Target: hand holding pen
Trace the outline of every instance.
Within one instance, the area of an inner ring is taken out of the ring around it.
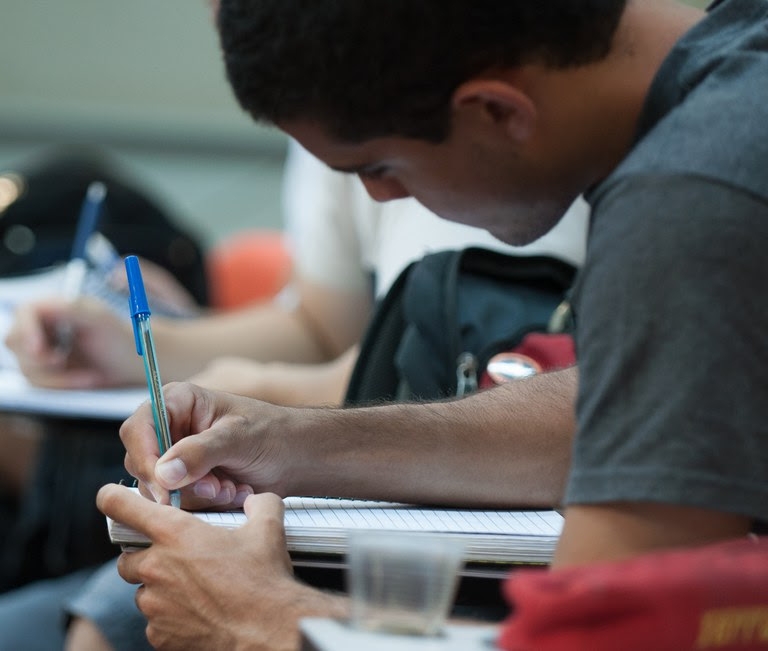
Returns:
[[[67,389],[90,389],[140,384],[144,373],[134,365],[135,351],[128,338],[130,331],[128,324],[103,303],[94,299],[85,298],[72,303],[58,299],[46,299],[20,305],[15,311],[13,323],[6,337],[6,345],[15,357],[20,370],[32,384],[45,387]],[[56,337],[56,327],[63,322],[68,323],[75,334],[69,355],[63,356]]]
[[[89,184],[79,215],[69,261],[64,268],[62,276],[51,289],[56,295],[49,298],[19,304],[16,308],[13,322],[6,336],[6,345],[16,358],[20,369],[33,384],[55,388],[83,389],[119,385],[140,381],[141,374],[126,375],[126,366],[129,370],[133,366],[125,363],[131,349],[126,346],[122,350],[114,345],[114,331],[126,325],[100,302],[80,300],[88,268],[86,261],[104,206],[107,189],[100,181]]]

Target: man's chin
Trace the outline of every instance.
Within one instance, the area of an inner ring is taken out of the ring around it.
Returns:
[[[503,242],[512,246],[520,247],[533,243],[551,231],[561,220],[567,209],[563,209],[559,206],[553,209],[550,205],[534,214],[528,214],[523,218],[508,217],[486,228],[491,235]]]
[[[522,247],[533,243],[545,235],[555,226],[557,221],[545,228],[537,229],[533,230],[529,229],[522,231],[514,228],[514,225],[501,225],[497,227],[487,229],[492,236],[504,243],[516,247]]]

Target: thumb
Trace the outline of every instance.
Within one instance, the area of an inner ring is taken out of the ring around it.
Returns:
[[[282,524],[284,519],[284,513],[285,509],[283,500],[277,495],[273,493],[262,493],[248,496],[244,503],[244,510],[249,522],[259,524],[262,520],[275,519]]]
[[[285,509],[283,501],[280,497],[272,493],[263,493],[249,496],[245,501],[244,510],[249,521],[240,528],[246,540],[256,544],[256,553],[259,560],[263,561],[270,570],[279,572],[284,578],[290,579],[293,575],[292,563],[287,549],[284,516]]]
[[[244,511],[249,521],[240,528],[245,530],[245,534],[250,540],[258,541],[264,550],[273,560],[289,570],[288,574],[292,574],[290,558],[287,551],[284,515],[285,511],[284,501],[277,495],[272,493],[262,493],[248,496],[244,503]]]

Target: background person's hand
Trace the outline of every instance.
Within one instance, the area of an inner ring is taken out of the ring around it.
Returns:
[[[242,357],[230,356],[223,356],[214,360],[198,373],[190,377],[188,381],[201,387],[279,403],[270,397],[270,371],[274,365]]]
[[[148,296],[182,312],[193,314],[199,312],[200,307],[190,293],[176,278],[172,273],[163,267],[150,261],[143,257],[139,257],[143,282]],[[127,292],[128,288],[127,277],[124,265],[120,263],[115,265],[108,279],[110,286],[117,290]]]
[[[281,650],[298,648],[298,619],[304,616],[343,616],[346,611],[344,601],[295,582],[285,543],[282,500],[271,494],[254,495],[244,504],[249,521],[237,530],[225,530],[207,524],[180,510],[150,502],[120,486],[111,485],[101,488],[96,504],[103,513],[146,534],[154,543],[146,550],[122,554],[118,562],[118,572],[129,583],[140,584],[135,601],[148,621],[146,632],[150,644],[159,649],[230,649],[239,648]]]
[[[72,302],[51,299],[22,305],[16,309],[14,321],[4,342],[17,358],[21,370],[32,384],[53,388],[85,389],[141,383],[143,379],[143,368],[137,357],[129,318],[121,319],[102,302],[91,298],[82,298]],[[67,348],[62,348],[59,333],[64,330],[69,334]]]
[[[240,507],[250,493],[268,490],[283,495],[289,494],[285,482],[291,473],[289,462],[293,462],[285,448],[282,428],[288,421],[291,410],[231,394],[211,391],[188,383],[172,383],[163,387],[173,445],[160,461],[154,422],[150,403],[145,403],[121,426],[120,435],[126,449],[125,465],[128,472],[139,480],[144,494],[164,503],[168,503],[168,489],[181,488],[184,508]]]

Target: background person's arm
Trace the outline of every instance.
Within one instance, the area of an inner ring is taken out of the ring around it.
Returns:
[[[342,402],[359,350],[359,346],[354,346],[330,362],[310,364],[275,362],[261,362],[239,357],[229,357],[217,358],[201,372],[189,378],[189,382],[205,387],[237,394],[285,406],[339,406]]]
[[[363,292],[338,291],[299,281],[297,288],[299,294],[298,307],[293,310],[273,301],[233,312],[185,320],[153,319],[153,329],[163,381],[180,380],[200,371],[215,358],[226,355],[250,357],[257,360],[313,363],[332,360],[359,340],[370,312],[370,297]],[[7,346],[16,356],[23,372],[34,384],[59,388],[89,388],[143,383],[143,366],[136,355],[134,339],[128,314],[122,319],[98,300],[85,299],[72,303],[50,300],[20,307],[15,322],[6,339]],[[56,323],[70,323],[74,334],[72,349],[64,356],[58,348],[54,337]]]
[[[164,381],[182,380],[200,371],[217,357],[228,356],[246,357],[263,362],[315,363],[333,360],[359,341],[370,315],[371,299],[366,291],[337,290],[298,278],[294,286],[299,298],[295,308],[284,307],[280,302],[271,302],[236,311],[186,321],[154,320],[153,329]]]

